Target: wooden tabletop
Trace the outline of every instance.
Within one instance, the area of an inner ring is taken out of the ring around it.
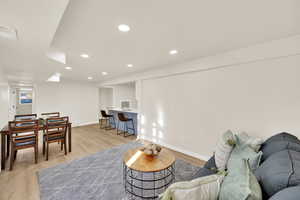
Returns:
[[[124,158],[123,160],[127,167],[128,167],[134,170],[144,172],[157,172],[165,169],[171,166],[175,161],[175,156],[168,150],[163,148],[159,155],[154,157],[150,156],[147,156],[144,152],[140,151],[140,147],[135,149],[129,150],[129,151],[125,153]]]

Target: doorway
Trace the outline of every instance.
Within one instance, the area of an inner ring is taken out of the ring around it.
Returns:
[[[33,112],[33,88],[27,87],[26,88],[10,87],[10,100],[9,117],[11,121],[13,119],[15,115],[30,114]]]

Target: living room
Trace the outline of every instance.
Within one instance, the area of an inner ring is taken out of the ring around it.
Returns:
[[[0,200],[29,199],[104,199],[161,199],[165,200],[198,199],[241,200],[245,199],[298,200],[300,188],[300,92],[298,88],[300,84],[300,2],[296,0],[278,1],[265,0],[243,1],[233,0],[221,2],[211,1],[123,1],[119,0],[105,1],[53,0],[49,2],[32,0],[24,2],[4,1],[0,3],[0,59],[0,109],[1,149]],[[18,111],[18,105],[29,105],[32,111]],[[23,123],[30,131],[30,139],[21,136],[26,133]],[[227,184],[234,179],[238,184]]]

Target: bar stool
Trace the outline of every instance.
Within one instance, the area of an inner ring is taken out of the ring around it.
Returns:
[[[112,115],[107,114],[106,111],[102,110],[101,109],[101,114],[102,118],[99,119],[100,127],[101,129],[110,130],[116,128],[116,125],[114,116]],[[113,128],[110,123],[111,121],[113,125]],[[104,120],[104,124],[103,122]]]
[[[133,119],[125,117],[126,116],[122,113],[118,113],[118,117],[119,121],[118,120],[117,135],[124,133],[124,137],[130,136],[130,135],[135,135],[135,131]],[[119,131],[120,124],[122,124],[123,122],[123,132],[121,128],[121,131]],[[132,123],[132,127],[128,127],[128,122],[131,122]],[[130,134],[128,132],[128,130],[132,130],[133,132],[134,133]]]

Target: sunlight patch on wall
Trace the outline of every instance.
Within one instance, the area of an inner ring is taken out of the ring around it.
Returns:
[[[163,137],[163,132],[161,131],[158,132],[158,136],[161,140]]]
[[[146,124],[146,116],[143,114],[139,115],[140,125],[140,134],[138,137],[143,139],[147,139],[154,143],[160,144],[159,143],[163,142],[164,134],[164,125],[165,127],[164,118],[164,114],[161,108],[158,108],[156,114],[156,119],[151,123]],[[147,130],[149,130],[147,136]]]
[[[156,137],[157,133],[157,130],[154,126],[152,129],[152,136],[155,137]]]
[[[140,120],[141,121],[141,125],[145,125],[145,120],[146,122],[145,117],[142,113]]]
[[[162,111],[160,109],[158,112],[158,123],[160,127],[164,127],[164,115]]]

